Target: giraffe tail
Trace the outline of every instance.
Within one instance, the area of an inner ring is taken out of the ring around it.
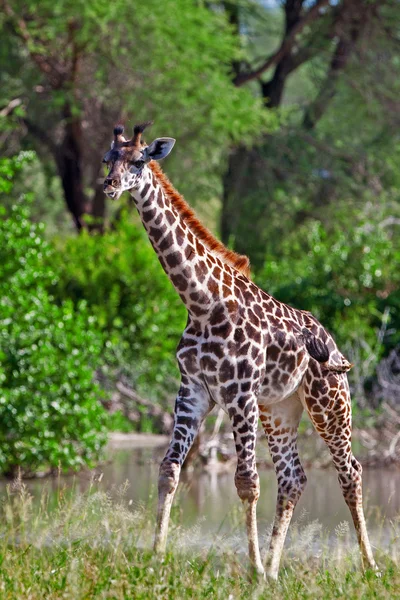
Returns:
[[[301,336],[307,351],[311,357],[318,361],[326,369],[338,373],[343,373],[349,371],[353,366],[344,356],[340,354],[340,361],[330,362],[329,361],[331,354],[327,345],[325,342],[315,336],[311,331],[303,327]]]

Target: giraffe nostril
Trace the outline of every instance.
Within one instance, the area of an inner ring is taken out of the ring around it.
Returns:
[[[113,179],[111,183],[111,184],[113,187],[117,187],[118,183],[118,180],[114,179]]]

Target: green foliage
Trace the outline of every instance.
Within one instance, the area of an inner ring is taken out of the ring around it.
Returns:
[[[58,299],[70,298],[76,306],[84,299],[89,307],[106,339],[103,362],[128,375],[140,392],[147,397],[165,398],[167,392],[175,393],[178,374],[175,355],[175,350],[186,321],[186,311],[180,299],[162,269],[138,218],[124,215],[115,230],[111,230],[102,235],[91,235],[84,231],[79,237],[59,240],[57,253],[52,256],[51,266],[57,271],[58,277],[53,292]]]
[[[349,2],[332,2],[298,34],[290,55],[261,76],[266,85],[277,68],[276,84],[284,87],[276,112],[262,107],[260,81],[238,88],[231,81],[237,66],[248,72],[281,46],[285,10],[292,2],[271,3],[248,0],[224,3],[207,3],[190,0],[113,2],[53,0],[8,0],[9,9],[0,14],[4,32],[0,53],[0,141],[7,151],[35,147],[39,153],[28,165],[16,159],[0,162],[0,187],[9,194],[13,171],[21,176],[13,192],[35,191],[34,221],[41,215],[53,225],[46,230],[59,233],[65,220],[56,170],[63,172],[62,160],[75,162],[88,196],[99,182],[100,157],[110,142],[112,125],[122,118],[129,129],[134,122],[151,118],[156,121],[148,136],[172,135],[178,142],[165,167],[172,180],[210,225],[215,225],[219,210],[218,197],[223,199],[221,230],[226,241],[251,257],[259,284],[285,302],[313,311],[336,336],[341,346],[364,344],[363,357],[377,344],[377,330],[388,327],[377,356],[399,341],[400,305],[398,265],[399,175],[400,146],[397,134],[398,58],[395,33],[400,14],[398,3],[380,2],[367,32],[340,69],[322,115],[313,130],[304,124],[304,115],[323,89],[338,35],[335,23],[345,25],[349,18],[339,18],[341,8],[351,7]],[[33,298],[39,288],[47,311],[60,310],[53,318],[63,321],[62,310],[95,316],[104,341],[100,359],[113,372],[124,373],[144,395],[160,399],[176,386],[175,348],[185,321],[185,312],[156,259],[138,222],[125,217],[116,229],[101,237],[83,233],[79,238],[59,239],[55,253],[42,249],[40,261],[30,251],[26,254],[35,266],[22,272]],[[13,259],[25,260],[23,247],[8,240],[11,255],[3,258],[4,277],[13,277]],[[220,177],[233,145],[238,147],[227,178]],[[235,7],[240,23],[235,34]],[[303,17],[312,5],[304,2]],[[71,157],[74,147],[83,151]],[[100,207],[104,198],[96,195]]]
[[[327,229],[335,216],[336,204],[347,202],[351,210],[360,199],[373,203],[379,216],[381,202],[388,199],[382,192],[396,191],[394,205],[399,203],[399,141],[397,133],[397,99],[399,95],[399,81],[394,75],[399,60],[396,34],[400,18],[399,4],[391,2],[368,2],[357,23],[366,25],[347,60],[340,60],[336,70],[331,70],[335,47],[332,35],[338,13],[344,15],[350,6],[346,1],[331,2],[321,14],[298,34],[293,50],[263,77],[264,86],[274,99],[280,119],[280,128],[249,152],[239,153],[237,162],[230,165],[230,175],[223,198],[222,225],[225,241],[229,240],[239,252],[248,252],[255,269],[261,268],[266,250],[273,257],[282,237],[295,230],[307,219],[319,219]],[[252,3],[259,7],[254,17],[250,10],[241,9],[240,16],[244,42],[250,50],[249,63],[257,69],[261,56],[269,56],[284,42],[285,16],[290,20],[286,27],[292,28],[297,5],[286,1],[279,3]],[[308,116],[316,111],[320,118],[311,126]],[[300,19],[311,4],[303,3]],[[372,17],[367,10],[375,5],[376,9]],[[370,211],[370,217],[376,227],[374,211]],[[347,227],[358,227],[357,219]]]
[[[35,154],[32,152],[21,152],[17,155],[9,158],[5,157],[1,158],[0,163],[0,194],[9,194],[12,190],[15,184],[15,179],[17,174],[20,173],[25,166],[34,159]]]
[[[382,338],[388,346],[400,341],[400,320],[398,288],[400,284],[400,277],[397,266],[400,255],[400,247],[396,227],[388,216],[397,210],[392,204],[389,195],[382,195],[380,208],[367,201],[362,209],[358,206],[352,207],[349,201],[337,206],[329,225],[317,220],[308,221],[276,246],[274,254],[268,254],[262,270],[258,273],[257,282],[281,300],[299,308],[312,311],[335,336],[342,348],[348,348],[358,344],[361,339],[364,344],[363,357],[378,345],[378,330],[382,330],[382,336],[387,330],[389,335]],[[385,349],[381,345],[379,354]]]
[[[89,190],[95,187],[102,155],[109,146],[114,122],[123,119],[129,131],[135,121],[153,119],[155,124],[149,135],[174,136],[178,142],[169,162],[169,172],[180,190],[199,206],[221,193],[221,173],[232,141],[249,143],[277,125],[274,115],[264,110],[260,99],[247,89],[234,87],[231,78],[231,65],[240,55],[239,43],[221,10],[212,10],[195,0],[172,0],[168,2],[149,0],[145,3],[133,0],[128,4],[123,0],[105,3],[101,0],[81,1],[72,4],[68,1],[8,0],[14,15],[0,15],[5,38],[0,55],[2,82],[0,93],[0,107],[16,97],[22,97],[26,115],[27,129],[21,129],[12,110],[6,124],[14,123],[12,138],[17,144],[36,148],[50,175],[55,173],[56,146],[60,144],[69,113],[84,125],[78,142],[84,150],[81,165],[84,183]],[[21,38],[18,18],[24,19],[26,37]],[[79,69],[79,78],[72,70],[74,55]],[[60,72],[67,74],[59,85],[55,84]]]
[[[119,409],[109,415],[107,425],[109,430],[112,431],[127,433],[134,431],[134,427],[132,422],[128,420],[128,419]]]
[[[18,205],[9,217],[0,220],[0,384],[0,472],[12,474],[20,467],[25,474],[41,468],[75,469],[95,462],[105,441],[105,413],[99,401],[101,394],[93,379],[93,371],[102,346],[102,341],[84,303],[75,306],[68,300],[57,305],[47,289],[57,281],[54,272],[44,261],[51,262],[52,250],[43,238],[43,225],[30,222],[28,209]]]

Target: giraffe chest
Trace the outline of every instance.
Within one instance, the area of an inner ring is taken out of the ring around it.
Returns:
[[[188,375],[199,378],[204,382],[216,401],[219,388],[237,380],[252,379],[259,376],[263,361],[261,347],[257,346],[257,352],[252,341],[247,339],[244,329],[228,321],[217,325],[206,324],[195,330],[189,327],[185,332],[178,347],[177,356],[181,370]]]
[[[239,319],[232,320],[220,318],[214,323],[196,327],[191,326],[187,328],[179,345],[177,355],[181,370],[185,374],[203,384],[214,401],[225,407],[234,402],[242,395],[255,395],[259,389],[263,374],[265,359],[265,337],[262,331],[246,331],[246,324]]]

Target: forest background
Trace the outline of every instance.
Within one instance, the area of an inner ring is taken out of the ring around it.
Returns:
[[[214,2],[182,0],[136,2],[93,0],[0,0],[2,37],[0,49],[0,196],[0,472],[13,476],[18,468],[29,474],[40,468],[75,468],[96,462],[109,429],[161,432],[168,428],[178,376],[174,352],[185,323],[185,310],[157,260],[128,196],[115,205],[107,202],[102,190],[102,157],[110,144],[113,125],[122,121],[128,129],[141,120],[155,120],[149,136],[172,136],[178,142],[163,167],[178,190],[183,193],[205,224],[229,246],[250,256],[254,281],[282,301],[314,313],[334,335],[342,350],[355,365],[350,375],[356,423],[379,459],[398,460],[400,409],[400,221],[399,126],[400,3],[396,0],[308,0]]]

